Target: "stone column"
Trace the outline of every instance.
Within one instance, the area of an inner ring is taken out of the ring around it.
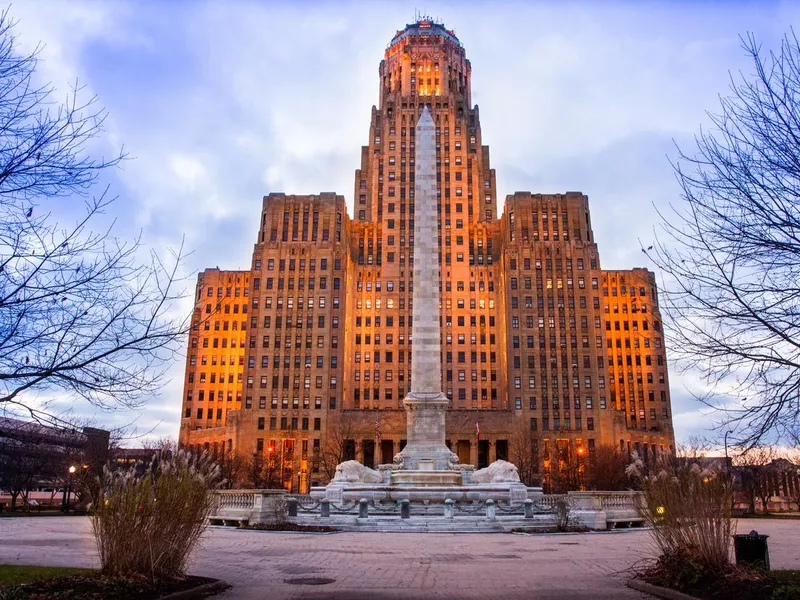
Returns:
[[[413,308],[411,392],[410,396],[434,399],[442,395],[441,374],[440,305],[438,250],[438,224],[437,201],[435,125],[426,106],[416,126],[414,227]]]
[[[438,257],[438,228],[435,124],[426,106],[417,124],[415,140],[416,146],[415,165],[413,302],[411,391],[403,401],[407,416],[408,444],[402,453],[405,469],[442,470],[448,469],[452,454],[445,444],[445,414],[449,402],[442,390],[441,340],[440,335],[440,279]]]

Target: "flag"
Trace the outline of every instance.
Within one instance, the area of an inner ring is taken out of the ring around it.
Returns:
[[[476,421],[476,441],[480,442],[480,430],[479,423],[480,422]]]
[[[379,420],[376,419],[375,424],[375,435],[378,442],[382,441],[381,440],[381,433],[380,429]]]

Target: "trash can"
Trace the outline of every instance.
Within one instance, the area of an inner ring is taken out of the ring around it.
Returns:
[[[738,534],[733,536],[734,540],[735,559],[737,565],[747,565],[770,569],[767,539],[770,536],[758,534],[757,531],[753,530],[748,534]]]

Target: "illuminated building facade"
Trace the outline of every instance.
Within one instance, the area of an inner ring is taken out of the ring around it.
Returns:
[[[616,319],[603,292],[609,278],[637,288],[636,302],[647,305],[648,313],[636,313],[639,336],[649,336],[655,360],[664,361],[655,285],[647,270],[602,272],[592,230],[587,197],[580,193],[552,194],[515,193],[506,197],[502,216],[498,217],[495,172],[490,167],[488,146],[482,145],[478,107],[471,105],[471,68],[460,41],[440,24],[423,19],[396,33],[380,65],[379,106],[372,109],[368,146],[362,147],[360,168],[355,173],[353,219],[349,217],[344,198],[331,193],[314,196],[271,194],[265,198],[250,273],[201,273],[195,316],[202,324],[191,334],[181,437],[182,444],[259,455],[266,451],[280,456],[282,483],[300,490],[327,480],[323,462],[332,440],[347,435],[344,454],[370,465],[387,462],[404,446],[405,418],[402,401],[410,387],[413,266],[415,125],[427,105],[436,123],[443,373],[441,382],[452,404],[447,415],[448,443],[464,462],[482,466],[500,457],[515,461],[515,438],[529,437],[537,465],[546,476],[553,451],[588,453],[601,444],[662,450],[674,445],[665,365],[649,371],[625,360],[633,356],[634,330],[615,330]],[[203,344],[219,316],[203,314],[212,296],[228,286],[204,280],[215,277],[250,277],[236,351],[236,390],[214,390],[213,408],[200,381],[213,356]],[[633,310],[630,293],[611,305]],[[622,386],[635,400],[619,404]]]
[[[222,271],[216,268],[205,270],[198,275],[195,299],[195,307],[192,315],[184,382],[184,398],[182,420],[182,429],[193,430],[214,429],[226,424],[228,411],[241,409],[248,306],[248,298],[250,291],[250,271]]]

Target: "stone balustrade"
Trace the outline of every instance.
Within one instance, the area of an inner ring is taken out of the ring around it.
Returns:
[[[213,525],[270,524],[284,520],[286,516],[285,490],[261,489],[257,490],[218,490],[214,492],[213,502],[208,521]]]
[[[592,529],[604,529],[622,524],[626,525],[639,524],[643,522],[640,512],[640,508],[644,502],[643,493],[636,491],[618,491],[613,492],[599,491],[572,491],[567,494],[567,501],[574,516],[581,524]]]
[[[563,501],[568,501],[568,497],[567,494],[548,494],[540,497],[536,502],[542,507],[547,508],[551,508],[555,507],[558,502]]]
[[[458,526],[474,527],[466,523],[490,522],[506,528],[516,527],[553,528],[558,504],[563,502],[568,506],[570,523],[596,530],[640,524],[643,520],[640,514],[640,506],[644,501],[641,492],[574,491],[566,494],[540,495],[521,504],[495,501],[491,499],[460,502],[448,497],[443,503],[422,504],[403,500],[393,503],[376,503],[364,497],[354,502],[335,503],[327,499],[318,500],[308,496],[287,496],[289,521],[331,525],[345,529],[364,530],[372,522],[377,531],[382,527],[401,527],[400,521],[410,520],[412,524],[434,532],[438,527],[451,528]]]

